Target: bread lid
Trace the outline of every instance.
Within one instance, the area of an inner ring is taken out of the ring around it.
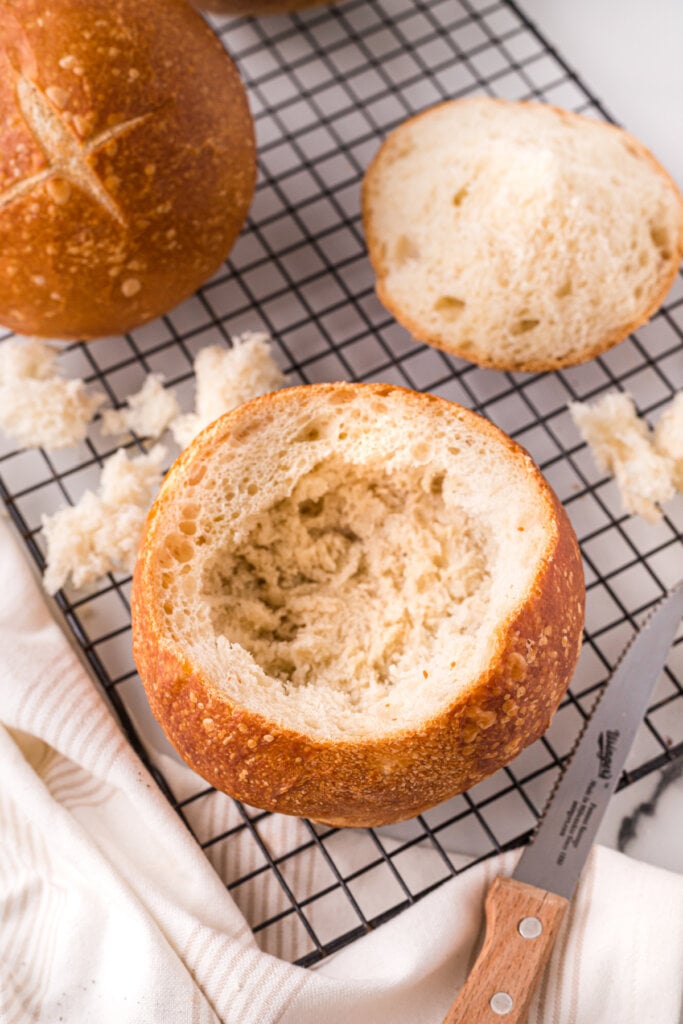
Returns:
[[[547,370],[586,361],[625,338],[657,309],[673,281],[683,253],[683,200],[671,178],[639,141],[619,128],[543,104],[506,102],[485,97],[470,97],[440,104],[405,121],[388,136],[367,171],[363,188],[363,217],[370,258],[376,273],[378,298],[415,337],[478,364],[502,369]]]

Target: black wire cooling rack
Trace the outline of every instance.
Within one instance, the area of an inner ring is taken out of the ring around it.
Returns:
[[[359,183],[385,132],[411,114],[445,98],[481,93],[512,99],[540,99],[602,119],[609,115],[515,5],[507,0],[352,0],[339,5],[280,18],[214,20],[214,26],[240,67],[250,95],[259,145],[260,179],[249,221],[228,262],[198,294],[168,315],[128,335],[67,347],[60,360],[68,371],[98,385],[116,406],[139,387],[146,372],[161,371],[190,406],[192,357],[207,343],[224,343],[246,329],[271,333],[279,362],[294,383],[341,379],[390,381],[438,394],[484,413],[529,450],[564,503],[582,544],[587,580],[587,638],[571,690],[545,737],[504,770],[458,797],[399,827],[353,833],[256,811],[217,793],[177,761],[149,713],[130,653],[129,578],[114,575],[87,594],[66,589],[56,597],[59,608],[130,741],[229,888],[264,949],[309,966],[389,918],[468,866],[526,840],[598,691],[640,618],[680,573],[683,505],[675,503],[656,527],[623,515],[614,484],[598,471],[566,413],[568,401],[591,399],[611,388],[631,391],[642,414],[656,416],[683,384],[683,281],[679,278],[664,308],[631,338],[590,364],[547,375],[487,371],[413,342],[376,301],[359,219]],[[59,453],[0,449],[0,492],[37,566],[44,566],[40,519],[96,483],[103,460],[114,450],[96,421],[86,443]],[[683,643],[674,648],[621,784],[641,778],[683,752]],[[144,450],[145,442],[133,436],[127,446]]]

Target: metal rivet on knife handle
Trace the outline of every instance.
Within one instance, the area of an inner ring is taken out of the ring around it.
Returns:
[[[542,932],[543,928],[542,923],[538,917],[524,917],[519,923],[518,929],[521,936],[526,939],[531,940],[537,938]]]
[[[512,1009],[514,1004],[510,995],[505,992],[496,992],[490,1001],[490,1007],[497,1015],[507,1015]]]

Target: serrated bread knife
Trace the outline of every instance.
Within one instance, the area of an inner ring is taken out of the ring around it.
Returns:
[[[468,979],[442,1024],[524,1024],[534,992],[538,986],[565,913],[618,779],[683,615],[683,582],[665,596],[626,650],[602,692],[549,801],[531,845],[524,852],[512,877],[496,877],[485,900],[486,930],[482,948]]]

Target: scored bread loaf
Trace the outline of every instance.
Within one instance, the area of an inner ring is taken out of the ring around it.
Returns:
[[[683,252],[683,200],[672,180],[640,142],[619,128],[539,103],[512,103],[478,96],[442,103],[404,122],[388,136],[366,173],[363,189],[363,215],[369,255],[377,277],[377,292],[381,301],[414,337],[483,366],[515,370],[548,370],[589,360],[627,336],[658,308],[672,282]]]
[[[290,388],[254,400],[221,417],[201,433],[171,468],[149,515],[135,568],[132,599],[134,656],[153,711],[182,758],[212,785],[252,805],[338,825],[365,826],[405,819],[471,786],[509,761],[545,730],[570,680],[580,646],[584,596],[581,558],[568,517],[527,453],[486,420],[446,400],[392,386],[337,383]]]
[[[19,333],[79,340],[126,331],[172,308],[204,282],[226,257],[245,219],[254,188],[256,172],[253,126],[244,88],[230,57],[200,15],[183,0],[88,0],[16,0],[0,10],[0,322]]]

